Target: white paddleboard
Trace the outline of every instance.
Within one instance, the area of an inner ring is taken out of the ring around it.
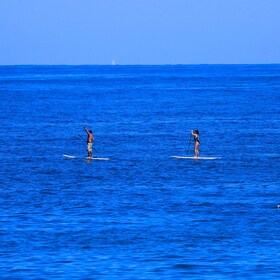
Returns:
[[[182,159],[187,159],[202,160],[214,160],[221,159],[221,157],[196,157],[180,156],[171,156],[171,158]]]
[[[80,157],[64,154],[62,155],[66,158],[73,159],[77,158],[81,158],[89,160],[109,160],[109,158],[105,158],[93,157]]]

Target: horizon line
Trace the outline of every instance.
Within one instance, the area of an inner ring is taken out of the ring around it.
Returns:
[[[280,63],[280,62],[274,62],[272,63],[191,63],[187,64],[183,63],[171,64],[172,63],[160,64],[114,64],[116,65],[108,64],[0,64],[0,67],[5,66],[110,66],[114,67],[123,66],[186,66],[205,65],[279,65]]]

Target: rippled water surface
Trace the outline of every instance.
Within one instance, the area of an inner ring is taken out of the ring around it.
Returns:
[[[280,279],[280,211],[277,206],[280,202],[280,131],[280,65],[202,65],[196,66],[22,66],[0,67],[0,142],[0,223],[0,274],[3,279],[266,279]],[[95,138],[95,157],[109,157],[110,161],[90,161],[83,158],[65,159],[63,153],[82,157],[86,155],[86,145],[80,136],[86,137],[83,125],[93,130]],[[171,159],[172,155],[193,156],[193,142],[189,148],[190,129],[200,129],[201,155],[222,157],[217,160]]]

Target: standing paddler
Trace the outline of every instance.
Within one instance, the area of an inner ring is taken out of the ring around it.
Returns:
[[[191,133],[193,135],[194,139],[193,143],[194,142],[195,142],[194,149],[195,156],[194,157],[198,158],[199,156],[199,148],[200,144],[199,135],[199,131],[197,130],[192,130]]]
[[[87,130],[87,129],[85,126],[83,127],[87,134],[88,135],[87,140],[87,147],[88,157],[92,158],[92,147],[94,140],[94,138],[92,134],[92,130]]]

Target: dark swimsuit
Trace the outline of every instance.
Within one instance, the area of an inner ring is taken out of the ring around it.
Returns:
[[[199,136],[195,137],[194,135],[194,141],[199,143],[200,144]]]

